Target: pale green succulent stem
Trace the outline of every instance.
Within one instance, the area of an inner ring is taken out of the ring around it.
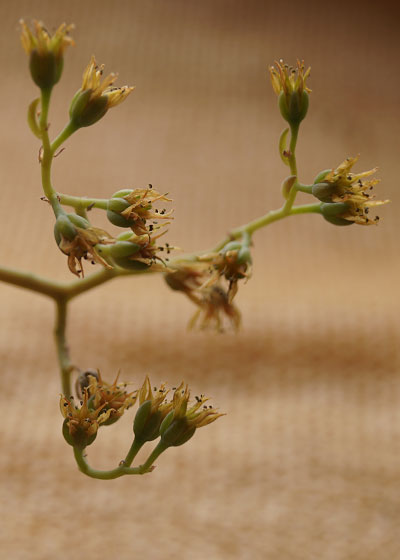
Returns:
[[[93,207],[100,209],[107,210],[108,199],[89,198],[73,196],[60,193],[57,194],[61,203],[65,205],[74,207],[76,209]]]
[[[69,356],[69,351],[66,339],[67,313],[67,300],[60,296],[56,301],[56,320],[54,334],[56,343],[57,353],[60,368],[62,389],[64,395],[68,398],[71,394],[71,382],[70,384],[71,373],[74,368]]]
[[[125,475],[131,475],[144,474],[148,472],[143,465],[136,467],[127,467],[123,461],[121,465],[111,470],[98,470],[91,467],[86,460],[84,450],[74,447],[74,457],[81,472],[92,478],[107,480],[118,478]]]
[[[85,450],[74,447],[74,455],[78,466],[82,473],[83,473],[90,477],[105,480],[111,480],[126,475],[144,474],[151,472],[153,463],[161,453],[168,448],[160,442],[158,444],[152,452],[144,464],[134,467],[130,466],[134,458],[144,443],[134,440],[134,441],[125,459],[121,462],[119,466],[110,470],[101,470],[93,469],[88,463],[85,457]]]
[[[50,146],[52,154],[54,155],[55,153],[62,144],[77,130],[76,126],[70,121],[65,127],[53,141]]]
[[[55,215],[58,216],[65,213],[58,199],[57,194],[52,186],[51,177],[51,169],[53,157],[53,153],[49,139],[48,128],[48,115],[51,92],[51,88],[41,90],[41,110],[39,122],[39,126],[41,134],[42,143],[42,147],[40,155],[41,171],[43,189],[44,193],[52,207]]]

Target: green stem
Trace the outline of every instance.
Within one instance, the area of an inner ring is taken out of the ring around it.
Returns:
[[[106,471],[97,470],[92,468],[87,462],[84,455],[84,450],[79,449],[74,447],[74,455],[79,468],[81,472],[92,478],[107,480],[118,478],[125,475],[144,474],[150,471],[147,471],[141,466],[134,468],[126,467],[123,462],[120,466],[113,469]]]
[[[74,367],[70,361],[69,352],[66,340],[67,310],[68,301],[64,298],[59,298],[56,302],[56,322],[54,332],[56,344],[57,352],[61,375],[62,391],[64,395],[68,398],[71,394],[70,376]]]
[[[299,128],[299,124],[295,125],[290,125],[291,138],[289,148],[289,157],[288,157],[291,174],[297,176],[297,166],[296,157],[295,153],[298,136]]]
[[[43,189],[44,193],[52,207],[55,215],[57,216],[65,213],[61,206],[56,193],[51,182],[51,169],[53,154],[48,133],[48,115],[51,93],[51,88],[41,90],[41,112],[39,121],[39,125],[41,133],[42,142],[41,165],[41,172]]]
[[[131,446],[131,447],[126,456],[124,462],[125,467],[129,467],[139,451],[141,449],[145,442],[141,441],[136,438],[135,438]]]
[[[2,281],[19,287],[37,292],[52,298],[57,299],[63,295],[65,291],[65,287],[58,283],[41,277],[31,273],[23,272],[11,269],[0,265],[0,281]]]
[[[58,193],[58,196],[61,203],[62,204],[73,207],[77,209],[92,207],[107,210],[108,199],[103,199],[80,197],[74,196]]]
[[[77,130],[76,126],[70,121],[65,127],[53,141],[51,144],[50,148],[53,155],[62,144]]]
[[[152,452],[148,458],[145,463],[140,466],[144,471],[144,472],[148,472],[151,468],[154,462],[168,447],[160,440],[159,442]]]

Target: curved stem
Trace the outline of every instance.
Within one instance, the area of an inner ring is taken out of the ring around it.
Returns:
[[[144,474],[151,471],[145,470],[143,466],[135,467],[136,468],[126,467],[123,463],[116,468],[106,471],[97,470],[92,468],[87,462],[84,454],[84,450],[74,447],[74,455],[79,468],[81,472],[92,478],[107,480],[118,478],[125,475]]]

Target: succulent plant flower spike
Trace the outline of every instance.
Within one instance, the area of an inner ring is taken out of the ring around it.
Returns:
[[[128,295],[124,298],[135,329],[140,329],[140,320],[147,315],[141,311],[141,297],[134,284],[134,275],[162,273],[169,289],[184,294],[197,308],[189,325],[222,332],[227,325],[238,331],[242,316],[234,303],[240,282],[244,283],[252,277],[254,234],[275,222],[300,214],[319,215],[334,225],[376,224],[379,217],[370,215],[373,208],[385,204],[388,200],[375,200],[372,191],[378,180],[371,177],[377,169],[356,174],[351,171],[358,158],[349,158],[335,169],[328,169],[318,174],[312,185],[302,183],[297,167],[296,150],[301,121],[307,116],[310,89],[306,86],[311,71],[300,60],[293,68],[281,60],[268,69],[281,114],[288,124],[277,143],[281,159],[290,169],[281,187],[282,206],[270,211],[263,207],[261,215],[228,231],[213,247],[175,256],[170,253],[177,248],[169,241],[160,241],[172,219],[172,210],[168,210],[168,188],[154,189],[151,183],[141,188],[108,189],[100,198],[59,192],[55,187],[53,176],[54,158],[63,151],[65,142],[81,128],[93,126],[112,108],[126,100],[134,88],[129,86],[115,87],[117,75],[113,73],[103,76],[104,66],[97,64],[93,55],[83,74],[82,82],[69,107],[69,118],[60,131],[55,131],[49,120],[54,85],[58,83],[62,74],[65,50],[74,43],[70,37],[71,25],[61,24],[51,35],[42,23],[34,20],[33,31],[21,20],[23,47],[28,55],[31,75],[41,93],[28,104],[28,124],[37,141],[43,197],[51,210],[48,227],[52,228],[58,249],[67,256],[68,269],[78,278],[66,284],[0,266],[0,280],[49,297],[55,303],[56,313],[54,329],[62,389],[60,407],[63,418],[62,434],[72,447],[77,466],[88,477],[107,480],[126,475],[150,473],[158,456],[171,447],[178,447],[191,439],[197,429],[212,423],[223,415],[202,395],[190,400],[190,391],[185,382],[169,390],[164,382],[153,387],[147,375],[141,386],[131,389],[116,376],[112,383],[107,382],[98,370],[82,368],[71,359],[67,337],[68,305],[76,297],[113,279],[129,276]],[[106,427],[114,423],[136,404],[130,447],[124,459],[116,458],[116,466],[108,470],[96,470],[87,463],[85,450]],[[91,216],[100,212],[114,230],[109,233],[95,226]],[[138,351],[134,333],[119,333],[134,356]],[[112,346],[116,334],[112,333],[101,350],[117,357],[120,352]],[[131,466],[139,450],[151,446],[150,452],[143,464]],[[107,306],[102,298],[110,296],[98,292],[99,316],[107,322]],[[84,278],[83,260],[102,266]],[[199,215],[199,221],[208,234],[213,222]],[[86,172],[81,177],[77,168],[74,189],[86,181]],[[309,197],[310,204],[296,204],[298,192]],[[273,253],[266,258],[273,274]],[[70,391],[74,380],[77,402]],[[118,313],[119,305],[112,305],[111,312]],[[227,204],[235,200],[233,192],[227,199]],[[243,186],[249,194],[252,187],[250,183]],[[154,289],[154,283],[148,282],[148,289]],[[236,204],[241,204],[240,191]]]
[[[71,103],[70,112],[71,121],[78,128],[92,125],[103,117],[110,108],[114,107],[124,101],[133,90],[135,88],[130,86],[114,87],[113,85],[117,78],[117,74],[111,73],[102,79],[104,65],[98,66],[93,55],[83,75],[83,79],[81,88],[75,95]]]
[[[312,194],[324,203],[321,208],[323,216],[337,225],[348,225],[354,223],[362,225],[370,225],[377,224],[380,216],[373,216],[369,213],[372,208],[386,204],[389,200],[375,200],[375,195],[371,192],[375,185],[379,183],[379,179],[366,179],[376,172],[377,168],[359,173],[352,173],[351,169],[358,160],[358,157],[348,158],[335,169],[329,170],[319,174],[312,188]]]

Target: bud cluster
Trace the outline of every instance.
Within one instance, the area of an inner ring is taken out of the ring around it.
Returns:
[[[377,168],[356,174],[351,172],[352,167],[358,161],[358,157],[348,158],[335,169],[322,171],[315,179],[312,188],[312,194],[322,202],[321,211],[325,219],[335,225],[350,225],[354,223],[361,225],[369,225],[378,224],[379,216],[370,216],[370,209],[387,203],[389,200],[374,200],[375,196],[371,192],[375,185],[379,183],[379,179],[366,179],[376,172]]]

